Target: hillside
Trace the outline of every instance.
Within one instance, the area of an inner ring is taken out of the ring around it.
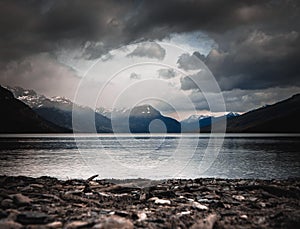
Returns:
[[[0,104],[1,108],[0,125],[0,133],[51,133],[69,132],[71,131],[65,128],[62,128],[54,124],[47,121],[34,112],[30,107],[14,97],[12,93],[8,90],[0,86]]]
[[[290,98],[279,102],[272,105],[268,105],[248,112],[244,114],[237,117],[234,117],[227,121],[227,132],[234,133],[300,133],[300,124],[299,120],[300,114],[300,94],[296,94]],[[206,127],[202,129],[201,128],[200,132],[209,132],[211,127]]]

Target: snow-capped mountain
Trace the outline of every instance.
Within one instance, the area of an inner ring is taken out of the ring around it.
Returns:
[[[236,112],[230,112],[226,114],[226,117],[229,118],[240,116],[240,114]]]
[[[197,121],[201,121],[199,120],[210,117],[209,115],[192,115],[186,119],[182,120],[182,122],[187,123],[192,123]]]
[[[30,90],[24,89],[20,87],[6,87],[14,94],[15,98],[16,98],[20,100],[29,106],[34,109],[36,108],[45,107],[53,107],[65,110],[69,110],[72,109],[73,103],[68,99],[63,97],[57,96],[49,98],[43,95],[37,94],[34,90]]]
[[[225,115],[217,117],[211,116],[202,115],[198,116],[197,115],[193,115],[186,119],[182,121],[181,122],[181,128],[182,132],[192,132],[196,131],[200,128],[207,127],[205,126],[210,126],[212,122],[217,122],[221,120],[226,117],[227,120],[239,116],[239,114],[234,112],[230,112]]]
[[[154,132],[158,133],[163,131],[170,133],[180,133],[180,123],[176,120],[169,117],[164,116],[157,110],[150,105],[140,105],[142,106],[137,106],[131,109],[126,108],[120,109],[113,109],[112,111],[108,111],[102,108],[96,109],[102,114],[111,119],[113,131],[120,133],[129,133],[127,132],[136,133],[145,133]],[[155,120],[162,121],[160,122],[150,123]],[[151,130],[149,129],[151,124]],[[165,128],[164,130],[161,128]]]
[[[20,87],[7,87],[13,93],[15,97],[31,107],[34,111],[45,119],[57,125],[65,128],[72,129],[78,132],[93,132],[94,127],[88,124],[85,120],[95,119],[96,129],[97,132],[103,132],[108,133],[112,132],[111,127],[111,123],[109,119],[91,109],[92,108],[82,106],[75,104],[70,100],[66,98],[58,96],[47,98],[46,96],[38,94],[34,90],[30,90],[24,89]],[[74,109],[78,118],[80,119],[82,124],[79,126],[73,127],[72,122],[72,116]]]
[[[117,109],[115,108],[111,110],[105,109],[107,108],[99,107],[98,109],[97,107],[95,111],[100,114],[101,114],[106,117],[110,119],[112,118],[112,114],[114,117],[122,117],[129,114],[130,113],[130,109],[124,108]]]

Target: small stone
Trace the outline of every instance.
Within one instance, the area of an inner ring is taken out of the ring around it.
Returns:
[[[248,216],[244,214],[239,216],[241,217],[239,218],[246,219],[244,220],[248,219]]]
[[[133,223],[129,220],[125,218],[114,215],[112,216],[110,216],[104,219],[101,223],[94,225],[93,229],[112,229],[110,228],[119,229],[132,229],[134,228]]]
[[[33,188],[41,189],[45,187],[41,184],[30,184],[29,186]]]
[[[1,220],[0,223],[0,228],[7,229],[18,229],[23,227],[22,225],[18,223],[11,220]]]
[[[170,205],[171,203],[171,201],[169,200],[159,199],[157,199],[153,202],[156,204],[160,204],[164,205],[165,204]]]
[[[80,190],[72,190],[74,191],[69,191],[65,192],[65,195],[75,195],[82,194],[82,191]]]
[[[98,192],[99,195],[103,197],[109,197],[110,195],[103,192]]]
[[[170,200],[160,199],[157,197],[153,197],[147,200],[150,201],[154,201],[155,204],[166,204],[170,205],[171,203],[171,201]]]
[[[87,192],[86,194],[85,192],[85,196],[86,196],[90,197],[94,195],[92,192]]]
[[[237,200],[240,201],[246,200],[245,199],[245,197],[240,195],[233,195],[232,197]]]
[[[199,220],[189,228],[193,229],[213,229],[214,225],[217,220],[217,215],[215,214],[212,214],[208,215],[205,219]]]
[[[191,213],[191,211],[185,211],[183,212],[177,213],[178,216],[186,215],[190,215]]]
[[[30,205],[32,201],[33,200],[28,197],[21,194],[14,194],[16,195],[12,195],[14,203],[19,206],[21,206]]]
[[[20,213],[21,212],[15,209],[9,209],[6,211],[8,215],[7,219],[9,219],[15,221],[17,217],[18,213],[19,215]]]
[[[72,222],[71,222],[66,225],[66,229],[75,229],[88,226],[89,224],[88,222],[82,221],[74,221]]]
[[[93,181],[89,181],[89,185],[94,186],[98,186],[100,184],[97,182]]]
[[[225,209],[230,209],[231,207],[231,205],[229,204],[223,204]]]
[[[265,206],[266,208],[266,203],[262,202],[259,202],[259,205],[264,208]]]
[[[1,201],[1,207],[6,208],[12,208],[14,206],[13,201],[14,200],[9,199],[5,199]]]
[[[50,223],[46,225],[46,228],[51,229],[62,228],[63,226],[62,222],[58,221],[56,221],[51,223]]]
[[[208,207],[199,203],[195,201],[193,203],[192,201],[192,205],[195,209],[196,208],[200,210],[208,210]]]
[[[49,222],[51,217],[46,214],[38,212],[24,212],[19,214],[18,213],[16,221],[18,222],[26,225],[31,224],[45,224]]]
[[[254,197],[250,197],[249,200],[255,202],[253,201],[257,201],[258,198]]]
[[[148,219],[147,218],[147,216],[145,212],[140,212],[136,215],[138,215],[138,220],[141,221]]]

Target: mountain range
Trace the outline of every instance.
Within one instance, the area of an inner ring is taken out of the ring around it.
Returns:
[[[48,121],[53,123],[64,128],[71,129],[76,132],[89,133],[94,132],[95,127],[85,120],[95,120],[96,131],[99,133],[111,133],[112,131],[111,124],[110,120],[106,117],[98,113],[93,111],[91,108],[75,104],[71,101],[63,97],[55,96],[57,97],[48,98],[43,95],[39,95],[33,90],[26,90],[20,87],[7,87],[13,93],[15,97],[23,102],[29,106],[39,115]],[[72,126],[72,112],[76,111],[76,117],[80,121],[76,122],[76,126]]]
[[[217,117],[211,116],[205,115],[207,116],[199,115],[201,116],[193,115],[189,117],[189,118],[182,121],[181,122],[181,128],[182,132],[189,133],[197,132],[199,128],[201,129],[205,127],[211,126],[212,123],[215,123],[220,121],[226,118],[228,120],[227,121],[235,117],[239,116],[239,114],[234,112],[229,112],[228,114],[221,116]]]
[[[242,115],[227,120],[227,125],[226,132],[235,133],[300,133],[300,124],[299,120],[300,116],[300,94],[297,94],[285,100],[250,111]],[[200,130],[200,132],[210,132],[210,125]]]
[[[1,108],[0,123],[0,133],[53,133],[66,132],[70,132],[70,129],[64,128],[54,124],[44,119],[35,112],[27,105],[15,98],[12,92],[0,86],[0,104]]]
[[[39,94],[32,90],[28,90],[18,87],[7,87],[7,89],[0,86],[1,126],[0,133],[28,133],[69,132],[73,131],[85,133],[92,133],[96,130],[99,133],[110,133],[114,132],[121,133],[147,133],[151,132],[156,133],[185,133],[210,132],[211,124],[215,123],[218,128],[218,123],[225,118],[227,119],[227,132],[265,133],[270,132],[300,132],[300,125],[297,118],[300,117],[300,94],[295,95],[289,99],[270,105],[265,106],[248,112],[241,115],[231,112],[223,116],[216,117],[210,116],[200,116],[194,115],[180,122],[170,117],[165,116],[159,111],[150,105],[137,106],[132,109],[123,109],[119,111],[114,111],[111,113],[103,109],[96,109],[96,111],[88,107],[79,105],[74,103],[68,99],[59,96],[50,98]],[[74,113],[79,121],[72,125],[72,119]],[[95,120],[95,123],[91,123],[86,120]]]

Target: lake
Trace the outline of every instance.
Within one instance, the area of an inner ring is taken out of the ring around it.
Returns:
[[[224,137],[218,134],[212,135],[207,134],[193,135],[185,134],[149,135],[145,134],[137,135],[125,135],[101,134],[95,135],[83,134],[74,136],[73,134],[51,134],[37,135],[20,134],[16,135],[0,135],[0,175],[22,175],[35,177],[42,176],[53,176],[61,179],[78,178],[87,178],[95,174],[99,174],[99,178],[115,178],[119,179],[140,178],[158,179],[175,178],[192,178],[203,177],[280,179],[300,177],[300,135],[290,134],[228,134]]]

